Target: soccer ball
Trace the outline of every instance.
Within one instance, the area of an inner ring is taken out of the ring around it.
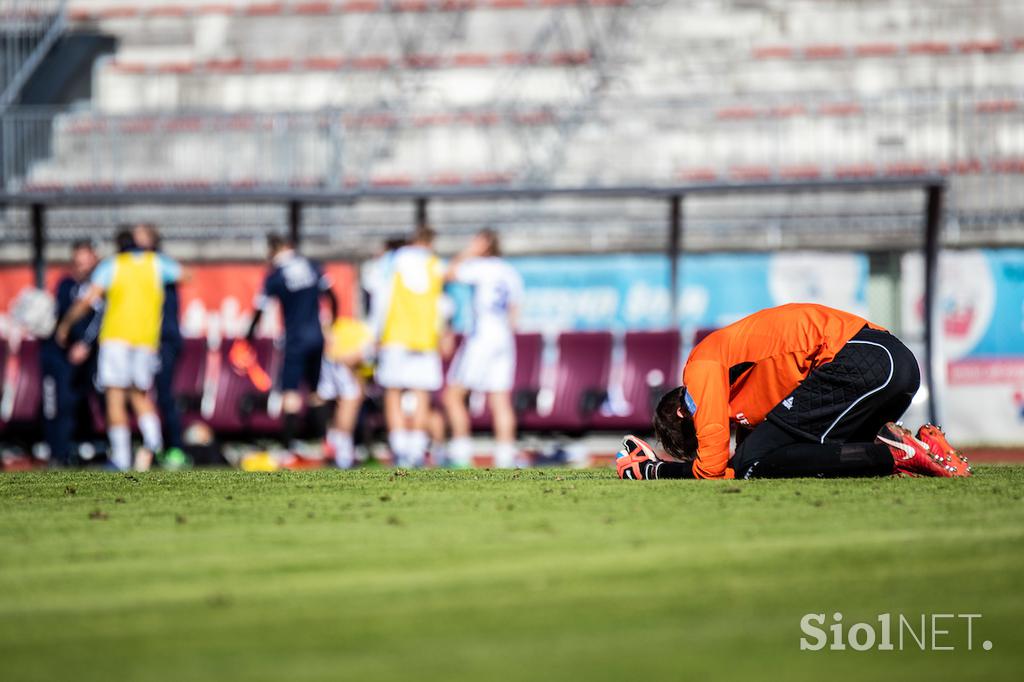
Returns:
[[[27,288],[22,290],[14,302],[11,311],[11,319],[32,336],[40,339],[49,337],[54,331],[56,324],[56,304],[53,296],[43,290],[35,288]]]

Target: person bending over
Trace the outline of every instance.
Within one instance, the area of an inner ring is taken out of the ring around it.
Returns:
[[[666,452],[678,461],[660,460],[646,443],[629,435],[617,461],[619,478],[745,478],[911,476],[966,476],[972,473],[964,457],[950,446],[940,428],[926,423],[915,435],[895,422],[909,406],[920,385],[920,371],[913,353],[890,332],[853,314],[814,304],[790,304],[763,310],[710,334],[693,349],[683,371],[683,385],[665,394],[656,409],[653,429]],[[736,454],[730,454],[730,424],[738,426]]]

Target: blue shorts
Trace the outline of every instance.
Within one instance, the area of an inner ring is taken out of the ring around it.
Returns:
[[[290,391],[297,390],[303,383],[309,391],[316,390],[319,382],[323,352],[323,340],[298,344],[285,344],[284,359],[279,378],[279,388],[283,391]]]

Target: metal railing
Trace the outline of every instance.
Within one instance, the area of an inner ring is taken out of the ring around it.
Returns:
[[[158,186],[183,186],[200,188],[401,186],[514,185],[525,181],[533,144],[542,144],[545,136],[522,131],[562,127],[565,113],[551,107],[448,110],[331,110],[285,113],[176,113],[105,115],[88,111],[12,108],[0,116],[0,170],[5,191],[35,187],[128,190]],[[868,99],[810,96],[747,103],[742,100],[607,102],[587,115],[604,132],[599,142],[586,138],[570,141],[553,179],[564,184],[658,183],[713,179],[730,181],[823,177],[903,176],[930,173],[960,176],[1024,176],[1024,91],[974,93],[897,93]],[[997,183],[963,198],[1003,209],[1024,208],[1024,199],[1016,183]],[[379,151],[382,138],[387,141],[386,153],[367,154],[367,146]]]
[[[16,100],[21,89],[52,45],[64,30],[66,0],[1,0],[0,5],[0,114]]]

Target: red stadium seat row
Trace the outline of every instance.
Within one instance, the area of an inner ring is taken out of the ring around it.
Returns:
[[[846,59],[927,55],[960,55],[1010,53],[1024,50],[1024,37],[1002,40],[972,40],[957,42],[933,41],[924,41],[905,44],[891,43],[869,43],[853,45],[826,44],[802,46],[788,46],[782,45],[758,47],[753,49],[752,56],[760,60],[780,60],[803,59],[811,60],[832,59]]]
[[[227,15],[257,17],[278,17],[284,15],[309,16],[323,16],[341,14],[394,13],[421,13],[433,11],[462,11],[478,9],[507,10],[577,6],[608,7],[628,6],[632,0],[394,0],[387,2],[380,0],[293,0],[289,2],[253,2],[243,5],[225,3],[171,4],[145,6],[117,5],[94,7],[74,7],[69,12],[69,18],[76,23],[108,19],[167,18],[212,15]]]
[[[985,160],[969,159],[952,162],[926,163],[909,161],[878,164],[869,162],[823,166],[815,164],[798,164],[778,166],[763,164],[739,165],[724,169],[709,167],[696,167],[681,169],[675,173],[674,179],[699,183],[724,182],[757,182],[779,180],[847,179],[936,175],[1024,174],[1024,157]],[[228,188],[234,191],[289,188],[314,191],[337,189],[322,178],[301,178],[282,183],[249,178],[228,181],[139,179],[124,182],[100,181],[66,183],[50,182],[29,182],[24,185],[24,192],[51,194],[83,194],[114,191],[147,192],[203,191]],[[513,172],[485,172],[470,174],[441,172],[422,177],[401,174],[376,176],[368,179],[346,178],[341,185],[345,188],[391,188],[473,186],[482,187],[511,185],[518,175]]]
[[[868,108],[864,104],[856,102],[828,102],[807,105],[795,103],[774,105],[770,107],[735,106],[718,109],[715,113],[717,119],[725,121],[739,121],[763,118],[787,118],[812,116],[835,117],[843,117],[864,114]]]
[[[565,67],[587,64],[593,59],[589,51],[558,51],[545,54],[521,52],[509,52],[498,54],[472,53],[458,53],[450,55],[416,54],[403,56],[369,55],[356,57],[320,56],[294,60],[289,58],[245,59],[218,59],[203,61],[136,62],[118,59],[111,62],[111,67],[120,73],[139,75],[168,74],[205,74],[314,72],[357,71],[375,71],[395,68],[425,69],[481,68],[511,66]]]
[[[1024,173],[1024,158],[983,160],[967,159],[954,162],[927,163],[911,161],[883,164],[871,163],[841,164],[833,166],[822,166],[814,164],[799,164],[778,166],[764,165],[737,165],[724,170],[708,167],[698,167],[683,169],[677,172],[677,178],[690,182],[752,181],[786,180],[839,179],[890,177],[906,177],[930,175],[1020,174]]]
[[[715,118],[721,121],[749,121],[757,119],[782,119],[813,116],[832,117],[858,116],[869,112],[875,102],[839,101],[832,101],[809,104],[791,103],[774,104],[770,106],[752,106],[748,105],[724,106],[715,113]],[[979,101],[974,104],[974,111],[979,114],[1010,114],[1024,109],[1024,103],[1015,99],[993,99]]]
[[[48,9],[41,7],[11,7],[7,6],[0,9],[0,24],[5,26],[17,22],[28,23],[51,20],[56,14],[56,6],[52,9]]]
[[[327,128],[338,121],[348,129],[391,128],[409,126],[420,128],[457,126],[491,127],[500,125],[533,126],[551,125],[559,121],[556,113],[548,107],[536,109],[504,112],[484,109],[414,114],[403,117],[387,111],[334,114],[311,114],[285,115],[290,126],[303,125],[310,127]],[[64,127],[65,132],[75,135],[102,134],[199,133],[233,131],[273,130],[282,116],[242,114],[203,116],[169,113],[157,115],[105,116],[77,116]],[[750,120],[816,116],[827,117],[843,117],[866,114],[872,106],[854,102],[831,102],[811,104],[780,104],[767,107],[740,106],[722,107],[715,112],[715,117],[722,121],[746,121]],[[980,114],[1004,114],[1024,111],[1024,102],[1012,99],[982,100],[973,104],[973,112]]]
[[[66,183],[52,182],[30,182],[25,184],[23,189],[27,192],[69,194],[120,191],[170,192],[179,191],[202,191],[219,189],[242,190],[273,189],[283,187],[305,190],[330,189],[335,188],[322,178],[296,178],[282,184],[253,178],[243,178],[227,181],[195,179],[169,181],[158,179],[137,179],[124,182],[94,181]],[[345,188],[375,187],[379,188],[396,187],[486,186],[507,185],[515,180],[516,174],[509,172],[483,172],[467,174],[452,172],[440,172],[429,176],[418,178],[411,175],[400,174],[375,176],[369,179],[347,178],[341,184]]]
[[[550,350],[541,334],[517,334],[517,366],[514,391],[522,429],[539,432],[614,429],[649,430],[653,405],[666,387],[675,385],[680,365],[681,343],[679,331],[628,332],[617,341],[610,332],[570,332],[559,335]],[[202,338],[185,340],[172,385],[181,407],[185,426],[201,419],[220,435],[277,433],[281,425],[277,412],[267,404],[273,397],[259,392],[247,377],[235,371],[228,361],[229,339],[214,349]],[[0,404],[0,425],[35,426],[41,418],[41,372],[38,341],[27,340],[7,359],[7,343],[0,344],[0,367],[4,368]],[[282,356],[271,339],[259,339],[254,343],[259,362],[273,377],[278,371]],[[475,429],[489,429],[491,419],[485,410],[475,410],[472,416]],[[100,410],[94,425],[100,432],[104,427]]]
[[[404,125],[419,127],[465,126],[488,127],[504,124],[513,124],[519,126],[546,125],[554,122],[557,118],[552,110],[546,108],[526,111],[500,112],[490,110],[442,112],[401,117],[389,112],[377,112],[330,115],[302,115],[289,120],[289,125],[302,121],[311,126],[327,128],[337,121],[350,129],[377,128],[392,128]],[[169,114],[165,115],[115,117],[94,116],[75,119],[66,126],[66,132],[77,135],[105,133],[127,134],[220,132],[231,131],[272,130],[279,118],[274,116],[232,115],[203,117],[197,116]]]

